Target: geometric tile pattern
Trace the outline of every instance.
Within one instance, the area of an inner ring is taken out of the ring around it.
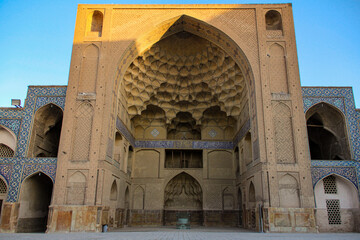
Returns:
[[[209,136],[213,138],[216,137],[217,133],[214,129],[211,129],[208,133]]]
[[[21,119],[0,119],[0,125],[4,126],[11,130],[15,135],[17,137],[19,134],[21,122]]]
[[[57,158],[27,158],[26,155],[30,136],[33,117],[36,111],[47,104],[52,103],[64,110],[66,93],[66,86],[44,87],[32,87],[34,86],[28,88],[27,96],[24,108],[0,108],[0,124],[12,130],[17,137],[17,147],[13,158],[0,158],[0,173],[6,180],[8,184],[8,191],[7,202],[16,202],[18,198],[21,182],[25,177],[34,173],[40,171],[46,174],[54,181],[55,178]]]
[[[151,135],[155,137],[157,137],[158,136],[160,132],[155,128],[151,131]]]
[[[352,88],[348,87],[302,87],[302,92],[304,108],[304,113],[311,107],[318,103],[323,102],[327,103],[334,106],[340,110],[344,115],[346,119],[347,130],[350,140],[352,156],[354,160],[360,161],[360,131],[358,123],[360,119],[360,115],[358,111],[356,111]]]

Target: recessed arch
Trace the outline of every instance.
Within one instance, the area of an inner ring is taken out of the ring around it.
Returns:
[[[33,174],[24,179],[21,185],[19,201],[20,203],[19,215],[17,227],[16,232],[43,232],[46,230],[49,207],[52,198],[53,182],[51,178],[44,173],[40,171]]]
[[[165,210],[202,210],[202,203],[203,202],[202,197],[202,189],[198,181],[190,175],[184,172],[182,172],[170,180],[167,184],[165,188],[165,192],[164,207]]]
[[[209,24],[202,21],[186,15],[182,15],[172,19],[162,22],[147,33],[136,39],[128,49],[122,56],[118,64],[118,68],[115,76],[115,80],[117,92],[120,92],[120,83],[122,83],[128,68],[135,59],[149,49],[152,45],[169,37],[175,34],[186,32],[210,42],[218,47],[228,54],[229,57],[234,60],[236,64],[240,69],[243,74],[244,79],[244,88],[249,101],[245,102],[251,105],[246,109],[252,109],[249,111],[255,111],[255,98],[249,92],[254,91],[253,76],[250,64],[244,53],[236,43],[232,39],[219,29],[214,27]],[[135,97],[131,101],[135,104],[129,107],[129,111],[131,116],[139,114],[149,101],[145,101],[145,104],[141,103],[141,99],[139,97]],[[228,114],[238,114],[240,109],[244,108],[237,106],[237,109],[228,109],[226,110]],[[176,111],[167,111],[166,113],[172,116],[176,116]],[[201,116],[201,110],[198,116],[193,116],[197,121]],[[200,26],[200,31],[196,31],[195,25]],[[134,91],[134,95],[141,94],[141,92],[135,93]],[[145,91],[142,96],[146,98]],[[161,87],[159,81],[157,86]],[[206,94],[201,96],[206,98]],[[132,89],[128,89],[129,92]]]
[[[256,201],[255,188],[253,182],[251,181],[249,185],[249,202],[251,203],[255,203]]]
[[[342,111],[336,107],[330,104],[323,102],[314,105],[306,111],[306,115],[307,127],[311,159],[326,160],[347,160],[351,159],[350,147],[345,117]]]
[[[53,103],[50,103],[43,106],[36,111],[34,115],[32,132],[31,133],[30,143],[28,153],[29,157],[57,157],[61,131],[62,126],[63,112],[60,107]]]
[[[325,176],[314,185],[314,193],[316,209],[316,217],[321,220],[321,224],[319,224],[319,231],[352,231],[356,221],[353,216],[356,215],[359,207],[359,200],[358,191],[352,182],[340,175],[335,173]],[[324,182],[328,179],[327,183]]]
[[[110,200],[114,201],[117,200],[118,194],[118,192],[116,180],[114,180],[111,186],[110,193]]]
[[[266,12],[265,17],[266,30],[282,30],[283,26],[282,25],[282,19],[281,15],[278,11],[274,10],[270,10]]]

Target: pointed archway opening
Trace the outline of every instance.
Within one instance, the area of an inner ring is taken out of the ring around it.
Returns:
[[[178,217],[190,217],[190,225],[203,225],[203,196],[202,189],[200,185],[197,180],[188,174],[184,172],[182,172],[169,181],[165,188],[164,199],[164,225],[175,225]]]
[[[46,175],[40,172],[31,176],[24,180],[21,187],[20,198],[20,205],[18,222],[16,232],[45,232],[47,227],[47,223],[49,207],[51,200],[53,187],[53,183],[51,179]]]
[[[61,129],[62,125],[63,113],[62,109],[54,104],[51,103],[44,106],[37,110],[35,114],[28,155],[30,157],[57,157],[58,150],[60,138]]]
[[[306,112],[307,128],[309,141],[309,145],[311,157],[312,160],[346,160],[351,159],[350,149],[346,127],[346,123],[344,115],[337,109],[329,104],[323,102],[313,106]]]

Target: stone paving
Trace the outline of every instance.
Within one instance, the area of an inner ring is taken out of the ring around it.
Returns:
[[[287,233],[261,233],[249,232],[237,229],[193,229],[187,230],[165,229],[161,228],[159,229],[126,229],[114,232],[100,233],[54,233],[50,234],[36,233],[22,233],[12,234],[0,233],[0,239],[13,240],[41,240],[45,239],[58,240],[104,240],[152,240],[263,240],[267,239],[294,240],[339,240],[337,239],[346,240],[360,240],[360,233],[322,233],[318,234],[294,233],[291,234]]]

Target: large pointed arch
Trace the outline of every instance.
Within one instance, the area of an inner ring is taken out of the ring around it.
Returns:
[[[197,180],[190,175],[184,172],[182,172],[170,180],[167,184],[165,188],[164,208],[167,210],[201,210],[203,202],[202,195],[203,195],[201,187]]]
[[[122,55],[117,65],[117,69],[114,78],[114,87],[117,93],[114,97],[126,96],[128,94],[120,91],[125,87],[121,85],[129,69],[138,57],[150,50],[150,47],[165,39],[184,32],[191,34],[207,41],[214,46],[222,50],[229,59],[234,62],[236,67],[241,73],[241,77],[244,85],[239,88],[242,88],[245,95],[232,97],[232,99],[236,100],[230,108],[227,103],[223,102],[219,105],[226,112],[228,116],[238,116],[244,109],[249,112],[249,116],[253,116],[251,123],[256,125],[257,120],[255,112],[256,112],[254,75],[249,61],[245,54],[236,42],[225,33],[219,29],[205,22],[187,15],[181,15],[163,22],[133,41]],[[149,90],[147,93],[143,91],[143,95],[138,97],[131,95],[132,106],[128,106],[128,111],[130,119],[139,114],[145,109],[148,104],[151,104]],[[191,113],[198,123],[198,125],[204,109],[196,109]],[[165,119],[168,125],[172,118],[176,115],[177,111],[165,111],[170,116]],[[235,90],[235,83],[231,91],[242,91],[240,90]],[[135,89],[136,95],[140,93],[138,89]],[[116,105],[119,101],[113,101]],[[254,133],[258,132],[254,129]],[[148,97],[143,98],[144,95]]]
[[[54,103],[50,103],[43,106],[36,111],[34,115],[33,130],[32,128],[30,143],[28,151],[28,157],[57,157],[63,118],[63,109]]]
[[[347,160],[351,159],[350,147],[346,121],[346,118],[343,112],[336,107],[330,104],[323,102],[317,103],[319,104],[314,105],[306,111],[306,117],[311,159],[326,160]]]
[[[114,77],[116,80],[116,89],[118,89],[121,80],[127,68],[136,57],[152,45],[157,42],[173,34],[183,31],[189,32],[193,34],[208,40],[220,47],[232,57],[246,77],[246,81],[248,88],[252,88],[254,85],[254,78],[252,69],[249,61],[242,49],[225,33],[219,29],[205,22],[188,15],[181,15],[164,21],[151,29],[133,42],[128,48],[126,52],[122,55],[117,65],[118,67]]]

